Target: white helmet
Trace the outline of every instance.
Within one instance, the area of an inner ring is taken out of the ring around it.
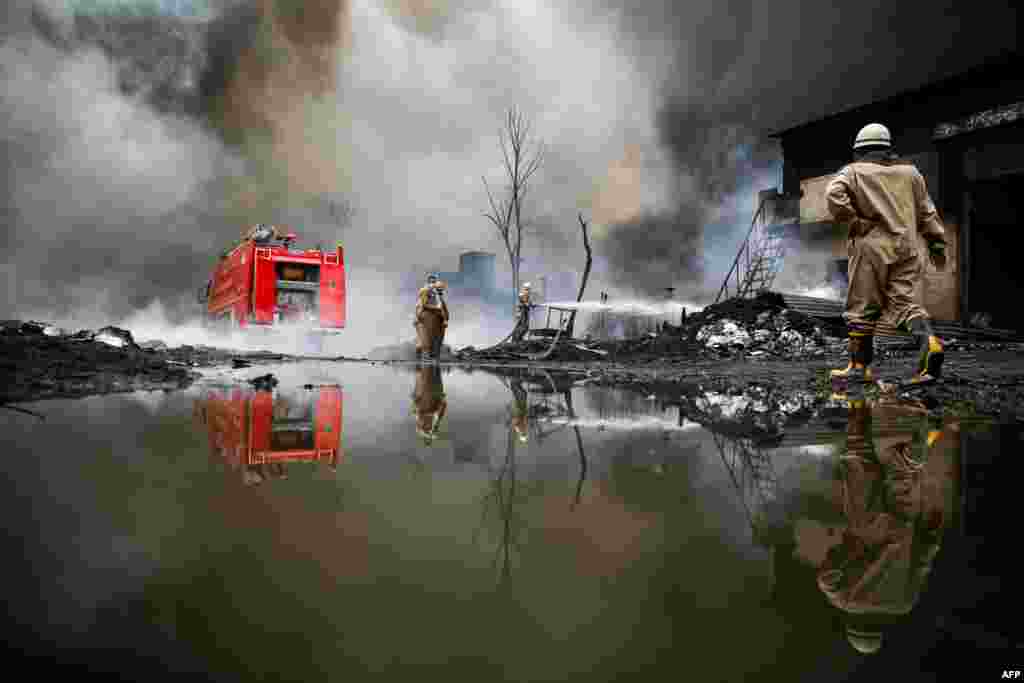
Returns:
[[[531,287],[531,283],[527,282],[528,283],[525,283],[521,286],[525,289],[530,289]]]
[[[853,147],[855,150],[863,147],[872,146],[882,146],[889,147],[892,145],[890,132],[886,126],[874,122],[863,127],[857,135]]]
[[[876,653],[881,649],[883,641],[883,635],[880,631],[874,630],[860,630],[847,627],[847,638],[850,645],[859,653],[867,655]]]

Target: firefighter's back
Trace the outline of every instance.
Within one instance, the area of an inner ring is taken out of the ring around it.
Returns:
[[[851,177],[851,189],[856,207],[863,217],[879,224],[891,234],[901,236],[915,230],[918,221],[915,188],[921,173],[911,163],[901,160],[891,161],[857,161],[847,166],[847,172]]]

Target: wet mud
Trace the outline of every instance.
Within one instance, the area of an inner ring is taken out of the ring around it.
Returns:
[[[750,420],[762,413],[787,413],[776,406],[806,405],[820,411],[842,397],[843,387],[832,386],[827,371],[846,365],[846,344],[837,321],[823,320],[785,308],[779,299],[768,295],[745,301],[728,301],[691,316],[680,326],[665,325],[660,331],[635,339],[604,341],[585,339],[534,339],[482,349],[465,348],[443,354],[442,363],[514,373],[556,371],[574,377],[573,381],[627,388],[669,400],[707,395],[728,397],[731,403],[743,403]],[[266,352],[241,352],[202,346],[168,347],[160,341],[136,342],[129,331],[111,327],[95,331],[70,332],[37,322],[3,321],[0,339],[0,404],[138,390],[177,390],[192,384],[202,368],[243,367],[269,362],[298,362],[305,358]],[[922,404],[932,415],[1001,417],[1004,421],[1024,421],[1021,393],[1024,388],[1024,344],[1008,341],[999,342],[946,339],[946,360],[942,379],[930,385],[903,389],[899,383],[913,373],[918,353],[911,338],[880,338],[874,368],[886,391],[868,386],[870,396],[884,394]],[[408,354],[379,353],[363,359],[317,357],[321,361],[352,361],[405,364]]]
[[[169,348],[159,342],[137,344],[129,331],[113,327],[72,332],[55,328],[45,323],[7,320],[0,322],[0,405],[45,399],[68,398],[143,390],[178,390],[190,386],[200,375],[197,368],[227,365],[235,361],[253,363],[285,360],[282,355],[267,353],[240,353],[222,349],[186,346]]]

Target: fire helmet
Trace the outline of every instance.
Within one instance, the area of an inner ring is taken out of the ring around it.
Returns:
[[[438,280],[438,275],[435,273],[431,273],[427,275],[427,282],[430,283],[434,282]]]
[[[863,127],[858,133],[854,142],[853,149],[859,149],[865,147],[878,146],[891,147],[892,144],[890,131],[884,125],[877,123],[872,123]]]
[[[861,654],[875,654],[881,649],[883,638],[881,631],[875,630],[864,630],[847,627],[847,639],[851,646]]]

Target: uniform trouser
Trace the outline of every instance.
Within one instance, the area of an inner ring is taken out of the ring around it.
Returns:
[[[525,307],[521,307],[519,311],[512,337],[513,341],[521,341],[529,330],[530,321],[529,314],[529,309]]]
[[[439,355],[444,335],[444,324],[442,312],[430,309],[424,309],[418,318],[416,327],[417,335],[417,351],[423,353],[429,353],[435,356]]]
[[[928,314],[921,304],[925,269],[924,260],[909,236],[895,237],[876,227],[866,235],[850,239],[848,243],[849,263],[849,286],[844,316],[851,334],[870,336],[874,334],[878,322],[882,319],[896,327],[909,329],[909,322],[916,318],[927,318]]]

